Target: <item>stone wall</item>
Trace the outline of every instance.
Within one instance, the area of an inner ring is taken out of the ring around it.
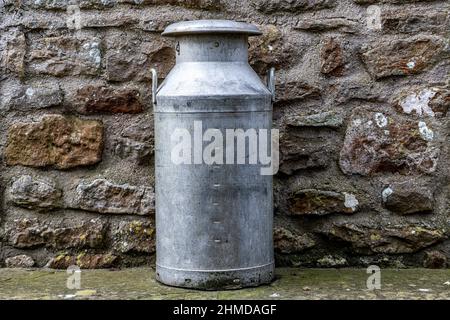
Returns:
[[[275,240],[277,265],[330,267],[378,265],[443,267],[450,254],[450,185],[449,124],[450,86],[449,5],[447,1],[385,0],[68,0],[1,0],[0,5],[0,158],[0,266],[46,266],[63,268],[75,263],[85,268],[134,266],[153,263],[154,252],[153,125],[149,68],[156,67],[163,78],[174,64],[174,44],[158,35],[169,23],[181,20],[223,18],[250,22],[258,25],[265,35],[250,40],[250,63],[262,77],[271,65],[277,69],[277,97],[274,107],[274,125],[280,129],[281,168],[275,179]]]

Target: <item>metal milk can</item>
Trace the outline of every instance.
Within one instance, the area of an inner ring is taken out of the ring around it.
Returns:
[[[156,275],[157,280],[168,285],[209,290],[238,288],[269,283],[274,275],[273,240],[273,216],[272,175],[261,175],[261,163],[248,163],[257,151],[250,145],[253,131],[261,138],[272,126],[272,105],[274,89],[273,68],[268,74],[268,89],[248,63],[248,37],[262,34],[255,26],[246,23],[223,20],[201,20],[175,23],[167,27],[162,35],[175,38],[176,64],[158,88],[156,71],[152,69],[155,134],[156,245],[157,250]],[[232,141],[233,147],[228,147],[229,129],[246,133],[244,137],[245,153],[239,154],[239,142],[235,136]],[[216,144],[211,154],[224,160],[212,161],[205,158],[205,153],[209,154],[206,146],[214,140]],[[187,139],[180,148],[183,152],[173,151],[183,138]],[[185,161],[174,161],[174,152],[179,157]],[[219,150],[221,141],[225,147],[223,151]]]

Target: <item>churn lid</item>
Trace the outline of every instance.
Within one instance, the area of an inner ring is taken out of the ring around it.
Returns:
[[[237,33],[246,34],[250,36],[263,34],[256,26],[248,23],[228,20],[196,20],[194,21],[185,21],[174,23],[170,25],[166,28],[162,34],[164,36],[176,36],[190,34],[222,33]]]

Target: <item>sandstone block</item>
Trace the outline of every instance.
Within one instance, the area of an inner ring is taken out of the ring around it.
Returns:
[[[62,190],[58,189],[52,181],[38,179],[34,179],[28,175],[23,175],[14,180],[9,190],[9,201],[15,205],[31,209],[42,210],[49,210],[61,207]]]
[[[7,165],[21,165],[35,167],[40,167],[53,166],[59,169],[66,169],[78,166],[91,165],[100,162],[103,148],[103,126],[100,121],[92,120],[83,120],[72,117],[66,117],[59,115],[49,115],[44,117],[39,122],[23,123],[16,123],[11,126],[8,131],[8,138],[5,150],[5,157]]]
[[[80,183],[76,189],[76,194],[73,202],[72,207],[84,210],[102,213],[123,214],[127,214],[148,215],[154,212],[154,199],[155,195],[152,187],[133,186],[126,184],[120,185],[112,183],[104,179],[97,179],[90,183]]]
[[[332,213],[343,213],[348,214],[357,211],[359,203],[355,196],[350,193],[311,189],[302,189],[294,192],[290,198],[290,210],[293,215],[324,215]]]
[[[344,173],[349,174],[371,175],[380,172],[398,172],[404,174],[416,172],[431,173],[435,171],[439,156],[439,148],[433,142],[435,138],[433,131],[427,123],[420,121],[416,121],[396,119],[380,112],[366,112],[358,109],[353,115],[346,133],[343,147],[340,153],[340,167]]]

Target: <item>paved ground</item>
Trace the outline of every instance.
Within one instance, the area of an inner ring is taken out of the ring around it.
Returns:
[[[162,285],[154,281],[154,270],[147,268],[138,268],[119,270],[82,270],[81,275],[81,290],[67,290],[66,283],[69,275],[64,271],[36,269],[0,269],[0,299],[450,299],[450,269],[442,270],[418,269],[381,269],[381,289],[371,291],[367,289],[366,283],[368,276],[365,269],[277,269],[277,279],[271,285],[248,289],[225,291],[214,291],[208,292],[175,288]]]

